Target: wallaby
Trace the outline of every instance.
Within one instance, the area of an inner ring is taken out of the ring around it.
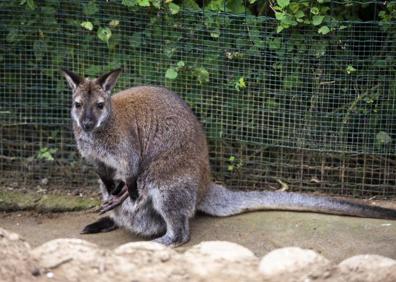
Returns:
[[[92,233],[109,231],[121,226],[139,235],[154,238],[156,242],[172,246],[178,246],[190,240],[189,221],[198,210],[213,216],[228,216],[255,210],[290,210],[378,218],[396,219],[396,210],[378,207],[325,197],[285,192],[261,191],[233,191],[212,182],[211,178],[206,137],[202,126],[186,103],[174,93],[162,87],[146,86],[134,87],[120,92],[112,96],[110,94],[120,74],[120,68],[94,79],[83,78],[67,70],[62,71],[73,93],[71,114],[73,121],[73,129],[78,148],[83,157],[93,163],[100,178],[100,185],[104,203],[101,208],[102,213],[110,211],[110,217],[104,217],[84,228],[82,233]]]

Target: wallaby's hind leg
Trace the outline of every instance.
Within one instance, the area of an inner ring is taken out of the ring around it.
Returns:
[[[193,216],[196,197],[194,189],[182,187],[167,187],[163,189],[158,189],[152,194],[153,198],[153,204],[154,208],[163,218],[166,224],[166,232],[163,236],[156,239],[154,241],[165,245],[175,247],[183,244],[190,240],[189,218]]]
[[[103,217],[93,223],[89,224],[90,225],[85,226],[81,232],[81,234],[89,234],[105,232],[109,232],[114,230],[118,228],[114,221],[109,217]]]
[[[176,213],[173,214],[169,213],[163,213],[163,217],[165,218],[166,226],[166,233],[162,236],[158,238],[153,240],[155,242],[163,244],[163,245],[175,247],[183,244],[189,241],[190,237],[189,224],[189,219],[187,216]]]

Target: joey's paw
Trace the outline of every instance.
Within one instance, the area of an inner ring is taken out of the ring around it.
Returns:
[[[173,247],[177,247],[182,245],[189,241],[189,239],[188,237],[184,239],[180,240],[177,238],[175,238],[165,234],[165,235],[156,239],[152,240],[152,242],[154,242],[162,244],[166,246]]]
[[[102,205],[100,209],[99,210],[99,214],[102,214],[106,212],[111,210],[120,205],[127,199],[129,195],[127,186],[125,185],[119,194],[110,196]]]
[[[111,210],[112,210],[119,205],[119,204],[115,197],[112,196],[104,202],[103,202],[98,211],[99,213],[99,215],[101,215]]]

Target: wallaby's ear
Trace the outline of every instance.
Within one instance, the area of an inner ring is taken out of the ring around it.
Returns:
[[[80,76],[75,74],[72,72],[65,69],[61,69],[62,74],[63,74],[67,81],[70,88],[74,91],[83,80]]]
[[[112,90],[116,83],[119,76],[121,72],[121,68],[114,70],[101,76],[96,79],[96,83],[100,85],[104,91],[105,90],[108,94]]]

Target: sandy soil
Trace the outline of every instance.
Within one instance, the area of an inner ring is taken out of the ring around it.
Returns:
[[[289,246],[296,246],[315,250],[331,260],[338,262],[348,257],[359,254],[377,254],[396,259],[396,221],[333,216],[309,213],[285,212],[255,212],[227,218],[216,218],[200,215],[191,221],[191,240],[186,246],[194,245],[202,241],[224,240],[234,242],[251,249],[256,255],[261,256],[274,249]],[[143,240],[123,230],[118,230],[108,233],[89,235],[80,235],[79,231],[87,224],[92,222],[98,218],[97,214],[90,212],[83,212],[48,214],[42,214],[31,212],[15,212],[13,213],[0,213],[0,227],[19,233],[34,247],[54,238],[81,238],[92,242],[102,247],[111,249],[128,242]]]

